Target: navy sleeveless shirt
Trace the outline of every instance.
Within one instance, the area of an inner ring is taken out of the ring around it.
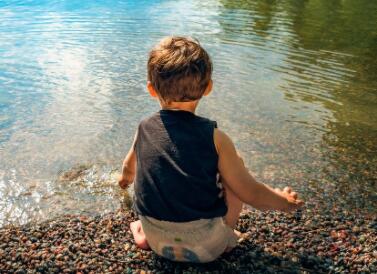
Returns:
[[[135,180],[135,186],[134,209],[139,215],[152,217],[159,220],[175,222],[185,222],[202,219],[207,219],[226,215],[227,209],[221,190],[218,186],[218,157],[214,142],[214,130],[217,126],[216,122],[196,115],[188,111],[174,110],[160,110],[159,112],[141,122],[139,126],[135,144],[135,149],[137,157],[137,168]]]

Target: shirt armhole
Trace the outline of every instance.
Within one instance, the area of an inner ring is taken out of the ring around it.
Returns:
[[[132,146],[135,152],[136,152],[136,144],[137,146],[139,132],[140,124],[139,125],[134,136],[134,138]]]
[[[216,121],[212,121],[213,123],[214,128],[213,129],[213,142],[216,154],[217,154],[218,157],[219,155],[219,153],[215,138],[215,133],[218,128],[218,125]]]

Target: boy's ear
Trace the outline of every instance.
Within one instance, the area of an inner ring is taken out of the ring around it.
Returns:
[[[210,80],[205,91],[203,95],[206,96],[209,94],[210,94],[210,93],[212,90],[213,85],[213,81],[211,80]]]
[[[158,97],[158,95],[153,86],[151,82],[149,81],[147,81],[147,88],[149,92],[149,94],[153,97]]]

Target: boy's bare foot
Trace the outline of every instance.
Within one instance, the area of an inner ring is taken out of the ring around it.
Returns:
[[[141,221],[139,220],[131,223],[130,224],[130,228],[134,238],[136,245],[140,248],[146,250],[150,250],[150,247],[146,239],[146,237],[142,228]]]
[[[235,235],[239,238],[242,236],[242,233],[235,229],[233,230]]]

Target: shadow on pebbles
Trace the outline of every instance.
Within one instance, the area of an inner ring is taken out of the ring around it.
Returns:
[[[334,209],[330,212],[315,212],[307,207],[301,211],[291,214],[272,212],[261,212],[253,210],[244,210],[237,228],[243,233],[238,245],[234,250],[211,263],[201,264],[175,263],[156,256],[153,252],[140,250],[134,245],[128,223],[136,219],[133,212],[121,210],[101,216],[92,217],[72,215],[68,215],[40,223],[32,223],[21,226],[7,226],[0,229],[0,273],[172,273],[355,273],[377,273],[377,219],[372,216],[358,216],[347,214],[340,210]]]

